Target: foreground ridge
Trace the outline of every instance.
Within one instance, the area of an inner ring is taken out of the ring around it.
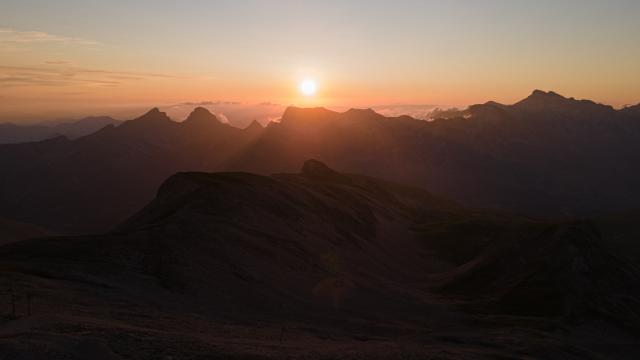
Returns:
[[[400,350],[388,346],[389,340],[402,346],[404,356],[424,356],[445,351],[453,357],[511,357],[521,353],[544,354],[552,346],[556,355],[589,359],[612,353],[620,343],[635,352],[640,319],[637,314],[639,273],[627,256],[637,251],[632,243],[621,242],[618,233],[609,229],[637,222],[637,217],[580,221],[543,221],[501,212],[471,210],[422,190],[364,176],[337,172],[319,160],[304,161],[301,173],[265,176],[241,172],[210,173],[183,172],[166,179],[153,202],[111,232],[101,235],[28,240],[0,247],[0,286],[14,289],[20,299],[28,293],[34,305],[29,316],[20,305],[12,320],[0,326],[2,347],[19,358],[25,353],[21,346],[37,340],[30,333],[14,330],[26,325],[39,329],[39,347],[29,347],[30,357],[54,359],[72,356],[82,349],[119,354],[124,357],[153,358],[158,351],[173,357],[191,357],[203,351],[228,356],[264,356],[268,358],[306,354],[312,347],[319,357],[333,356],[357,344],[358,356],[388,357]],[[155,352],[138,351],[148,344]],[[96,340],[86,343],[88,332]],[[242,342],[242,349],[228,344]],[[286,346],[274,351],[272,344]],[[68,329],[63,335],[56,329]]]

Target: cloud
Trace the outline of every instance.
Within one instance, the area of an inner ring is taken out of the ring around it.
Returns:
[[[386,116],[395,116],[408,115],[415,118],[420,119],[428,119],[430,114],[434,109],[438,108],[438,105],[424,104],[400,104],[396,105],[386,105],[374,106],[374,110],[379,113]]]
[[[223,123],[230,124],[230,122],[226,115],[223,113],[217,113],[213,114],[218,118],[219,121]]]
[[[204,107],[208,106],[229,105],[238,105],[242,104],[240,102],[228,101],[200,101],[198,102],[184,102],[173,105],[173,107],[192,106],[200,106]]]
[[[179,119],[185,119],[194,107],[204,107],[208,109],[217,116],[220,120],[229,124],[240,128],[244,128],[250,124],[254,119],[263,125],[280,118],[285,108],[284,106],[272,103],[243,103],[235,101],[221,101],[194,101],[184,102],[164,107],[163,108],[172,118]]]
[[[10,28],[0,28],[0,44],[24,44],[22,45],[32,44],[53,43],[65,45],[70,45],[93,46],[100,44],[95,41],[77,37],[72,37],[62,36],[40,31],[23,31]]]
[[[282,105],[277,103],[269,102],[263,102],[257,105],[262,106],[266,106],[271,107],[276,106],[281,107]]]
[[[172,78],[173,76],[161,74],[138,72],[126,72],[63,66],[24,67],[16,66],[0,66],[0,87],[39,86],[64,86],[81,85],[86,86],[109,87],[116,86],[127,81],[137,81],[156,78]]]

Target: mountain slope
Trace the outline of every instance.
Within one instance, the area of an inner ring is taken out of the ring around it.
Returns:
[[[93,134],[72,141],[58,138],[41,142],[0,146],[0,167],[8,170],[0,175],[2,182],[0,189],[0,213],[19,220],[36,223],[63,232],[85,232],[105,230],[127,217],[151,199],[161,181],[176,171],[214,168],[219,160],[251,138],[238,129],[220,123],[213,115],[203,118],[200,110],[195,111],[191,118],[181,123],[174,122],[156,108],[139,118],[125,122],[118,127],[108,126]]]
[[[280,121],[263,128],[256,123],[243,130],[223,124],[205,109],[197,108],[185,122],[175,122],[156,109],[139,118],[116,127],[108,126],[95,133],[75,140],[53,139],[37,143],[0,146],[0,215],[67,233],[104,231],[132,214],[150,200],[163,179],[178,171],[248,171],[263,174],[294,171],[307,158],[316,158],[342,169],[424,188],[472,207],[492,208],[550,217],[592,215],[606,212],[636,209],[640,200],[640,172],[636,166],[640,152],[640,116],[630,108],[619,110],[589,101],[566,98],[553,92],[534,91],[528,98],[511,106],[491,102],[472,106],[459,117],[426,122],[406,117],[385,117],[369,109],[354,109],[340,113],[321,108],[308,109],[289,107]]]
[[[36,315],[0,325],[0,345],[20,360],[26,345],[32,358],[64,358],[81,346],[83,338],[100,339],[99,346],[125,358],[188,357],[206,356],[276,358],[306,354],[311,358],[387,358],[391,356],[422,357],[440,353],[442,358],[530,357],[535,358],[596,358],[601,355],[634,358],[638,353],[638,269],[608,248],[616,245],[591,221],[547,222],[501,213],[467,210],[422,190],[358,175],[340,173],[315,160],[309,160],[299,174],[279,174],[268,177],[245,173],[178,173],[165,181],[150,205],[106,235],[29,240],[0,247],[0,286],[14,288],[20,294],[31,293]],[[16,330],[21,323],[27,330]]]
[[[638,192],[634,184],[640,177],[640,173],[633,164],[640,148],[636,140],[640,135],[640,119],[622,110],[618,110],[586,100],[567,99],[557,94],[535,91],[530,97],[512,106],[488,104],[471,107],[467,119],[435,122],[434,127],[450,140],[466,144],[474,152],[482,153],[501,162],[500,168],[509,170],[510,176],[504,179],[509,183],[520,183],[522,188],[511,193],[505,192],[501,198],[511,196],[513,200],[505,199],[501,200],[506,208],[514,208],[544,214],[560,215],[565,214],[591,214],[610,211],[620,211],[637,208]]]
[[[635,209],[640,199],[640,194],[634,184],[640,180],[640,173],[634,165],[640,150],[637,140],[640,136],[640,117],[632,116],[627,112],[591,102],[564,98],[558,94],[535,91],[530,97],[514,105],[491,103],[471,106],[464,117],[423,122],[406,118],[386,118],[368,111],[352,111],[342,114],[310,109],[294,109],[286,112],[281,123],[271,128],[267,135],[240,157],[229,161],[229,165],[242,164],[241,169],[264,172],[271,170],[289,170],[306,157],[312,156],[349,170],[423,187],[471,206],[500,208],[540,215],[557,216]]]
[[[17,222],[7,219],[0,218],[0,245],[3,245],[12,242],[31,238],[42,237],[50,235],[54,235],[49,231],[34,225]]]
[[[76,138],[90,134],[108,125],[118,125],[120,121],[105,116],[103,117],[89,117],[79,120],[70,122],[66,122],[50,125],[46,124],[38,125],[17,125],[9,123],[0,124],[0,144],[22,143],[27,142],[39,141],[58,136],[65,136],[71,138]]]

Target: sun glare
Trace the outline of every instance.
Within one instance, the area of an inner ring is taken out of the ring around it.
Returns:
[[[315,80],[311,79],[304,79],[300,84],[299,88],[301,93],[306,96],[314,96],[317,91],[317,84]]]

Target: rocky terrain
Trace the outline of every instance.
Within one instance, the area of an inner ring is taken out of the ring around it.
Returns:
[[[588,220],[540,220],[507,212],[472,210],[423,190],[365,176],[338,172],[316,160],[308,160],[299,173],[265,176],[239,172],[213,173],[185,172],[173,175],[161,185],[155,198],[142,210],[106,234],[26,240],[0,247],[0,283],[1,295],[0,359],[123,359],[298,358],[320,359],[431,358],[560,358],[564,359],[637,358],[639,353],[640,303],[636,214],[630,213]]]

